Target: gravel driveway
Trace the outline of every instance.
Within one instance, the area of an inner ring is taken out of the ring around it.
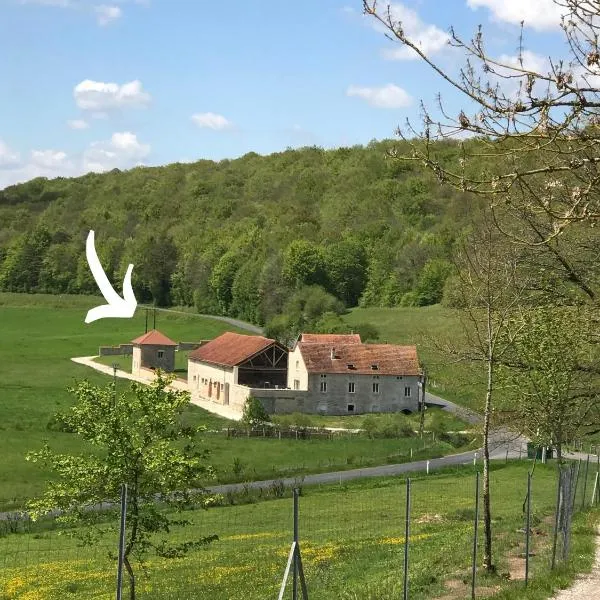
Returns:
[[[580,578],[569,588],[561,591],[550,600],[598,600],[600,597],[600,538],[596,537],[596,548],[595,561],[591,573],[585,575]],[[600,530],[598,530],[597,535],[600,536]]]

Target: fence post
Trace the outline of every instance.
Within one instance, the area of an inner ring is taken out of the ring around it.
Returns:
[[[292,594],[293,600],[297,600],[298,596],[298,556],[297,551],[299,539],[299,498],[298,489],[294,487],[293,494],[293,525],[294,531],[293,533],[295,546],[296,550],[294,554],[293,565],[293,581]]]
[[[472,600],[475,600],[476,567],[477,557],[478,526],[479,514],[479,479],[480,475],[478,470],[476,474],[476,484],[475,507],[474,536],[473,544],[472,569],[471,596]]]
[[[405,537],[404,560],[403,596],[403,600],[408,600],[408,572],[409,558],[408,554],[409,550],[410,522],[411,491],[411,482],[410,478],[407,478],[406,483],[406,504],[405,527]]]
[[[584,484],[582,498],[581,509],[583,510],[585,506],[585,498],[587,490],[587,483],[589,467],[590,458],[589,453],[587,456],[585,472],[584,480]]]
[[[527,485],[527,504],[526,527],[526,545],[525,552],[526,556],[525,575],[525,586],[527,587],[528,583],[529,573],[529,557],[530,535],[530,528],[531,506],[531,473],[529,470],[528,474]]]
[[[593,506],[596,502],[597,504],[596,498],[598,487],[599,480],[599,476],[598,471],[595,475],[595,477],[593,491],[590,503],[590,506]]]
[[[117,586],[116,600],[121,600],[122,596],[122,587],[123,569],[125,549],[126,518],[127,502],[127,484],[123,484],[121,487],[121,498],[120,521],[120,531],[119,538],[118,559]]]
[[[559,522],[560,511],[561,507],[561,495],[562,487],[563,471],[561,468],[560,463],[558,466],[558,478],[557,495],[556,502],[555,517],[553,537],[552,557],[551,564],[551,570],[554,570],[555,566],[558,534]]]
[[[598,451],[598,447],[596,447],[597,459],[597,469],[596,476],[597,480],[599,479],[600,475],[600,452]],[[597,506],[598,502],[598,498],[600,495],[600,489],[597,489],[597,494],[598,494],[595,500],[595,503]],[[597,484],[600,485],[600,479]]]
[[[578,487],[579,475],[581,463],[581,459],[579,459],[577,464],[576,465],[575,485],[574,488],[573,495],[571,503],[571,511],[573,511],[575,507],[576,496]]]

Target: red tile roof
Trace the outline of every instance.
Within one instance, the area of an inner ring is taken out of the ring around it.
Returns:
[[[417,354],[416,346],[402,346],[386,344],[358,344],[354,343],[335,346],[335,355],[340,358],[331,359],[332,344],[305,343],[301,342],[298,345],[309,373],[347,373],[416,376],[420,374],[420,368]],[[377,365],[377,369],[373,369],[371,365]],[[354,368],[348,368],[349,363]]]
[[[300,340],[301,343],[314,343],[337,344],[361,344],[361,339],[359,334],[324,334],[302,333]]]
[[[235,366],[244,362],[273,344],[278,344],[275,340],[270,339],[260,336],[239,334],[231,332],[227,332],[203,345],[189,354],[188,358],[192,360],[211,363],[226,366]]]
[[[177,346],[178,344],[167,337],[163,334],[157,330],[152,330],[133,340],[132,343],[138,345],[149,345],[172,346]]]

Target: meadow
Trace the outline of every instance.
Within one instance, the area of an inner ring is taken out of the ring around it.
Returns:
[[[22,507],[26,499],[42,491],[51,474],[24,460],[28,451],[39,449],[46,439],[53,448],[66,452],[76,452],[85,448],[76,436],[52,429],[52,416],[68,407],[73,399],[66,388],[84,378],[97,385],[107,385],[112,381],[108,376],[71,361],[71,357],[96,355],[100,345],[115,345],[129,341],[145,332],[145,314],[140,308],[132,319],[105,319],[89,324],[84,323],[87,310],[103,302],[102,298],[81,296],[51,296],[2,293],[0,297],[0,321],[2,325],[2,342],[0,346],[0,363],[4,367],[0,385],[0,449],[3,459],[0,463],[0,510]],[[212,450],[211,463],[217,470],[221,482],[257,479],[407,461],[411,447],[415,458],[425,458],[455,451],[449,443],[428,441],[424,449],[420,439],[370,439],[348,436],[330,441],[318,440],[227,439],[223,434],[205,433],[206,446]],[[237,330],[223,322],[190,314],[158,313],[157,327],[174,340],[211,339],[226,330]],[[231,426],[227,420],[190,405],[185,417],[188,422],[203,424],[210,430]],[[119,380],[118,388],[125,391],[129,383]]]
[[[310,596],[326,600],[394,600],[402,596],[404,537],[405,479],[398,477],[328,486],[303,487],[300,499],[300,543]],[[138,567],[138,598],[164,600],[195,598],[260,600],[277,596],[292,539],[292,502],[289,497],[185,512],[192,525],[171,530],[169,541],[182,541],[215,534],[218,540],[181,558],[167,559],[149,557],[143,570]],[[529,462],[494,465],[491,476],[494,499],[494,547],[498,576],[477,575],[477,597],[546,599],[554,588],[567,585],[575,569],[583,570],[591,568],[597,512],[577,515],[572,540],[572,562],[551,573],[549,569],[556,484],[554,465],[536,465],[532,487],[532,527],[530,573],[532,579],[526,593],[523,582],[524,564],[523,504]],[[470,597],[470,568],[473,534],[475,480],[473,468],[464,467],[430,475],[416,475],[412,478],[409,580],[410,600],[438,598],[453,600]],[[105,533],[90,547],[82,547],[63,530],[33,525],[31,533],[6,535],[0,539],[0,597],[13,600],[80,598],[107,599],[114,597],[116,561],[108,556],[117,548],[116,514],[112,531]],[[478,561],[480,565],[482,540],[480,536]]]

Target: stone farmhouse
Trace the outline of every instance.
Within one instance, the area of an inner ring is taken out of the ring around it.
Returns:
[[[241,412],[247,399],[251,396],[259,399],[269,414],[298,412],[337,415],[388,412],[413,412],[419,409],[422,374],[415,346],[403,346],[388,344],[364,344],[358,334],[301,334],[291,350],[275,340],[256,335],[246,335],[227,332],[208,342],[196,344],[174,342],[157,330],[153,330],[132,341],[132,373],[137,376],[152,373],[156,368],[173,373],[175,366],[175,351],[194,348],[188,355],[187,387],[194,398],[229,406]]]
[[[301,334],[289,356],[288,387],[294,390],[307,392],[303,404],[304,412],[339,415],[374,412],[413,412],[419,409],[419,385],[421,373],[415,346],[402,346],[387,344],[363,344],[359,335],[335,335]]]
[[[415,346],[401,346],[386,344],[363,344],[358,334],[340,335],[301,334],[291,351],[274,340],[254,335],[244,335],[227,332],[190,353],[188,360],[188,385],[193,397],[235,407],[241,411],[248,397],[252,396],[260,399],[269,414],[299,412],[338,415],[374,412],[413,412],[418,410],[421,372]]]

